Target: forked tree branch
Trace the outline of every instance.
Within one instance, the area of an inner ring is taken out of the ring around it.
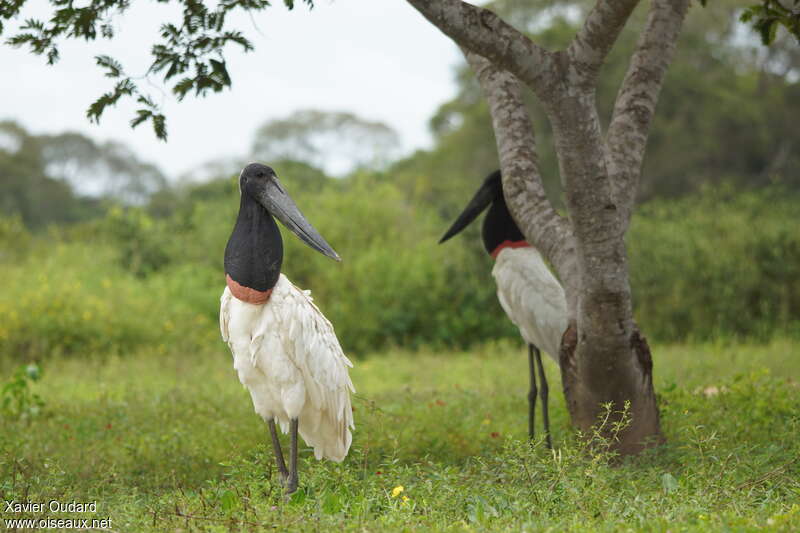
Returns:
[[[666,72],[673,56],[677,41],[690,0],[653,0],[648,17],[618,94],[607,135],[607,164],[623,226],[627,227],[635,201],[648,134]]]
[[[599,70],[624,27],[631,13],[638,4],[640,0],[598,0],[589,13],[583,25],[570,44],[567,50],[567,54],[576,70],[582,75],[584,83],[593,85],[597,77]]]
[[[533,42],[526,36],[504,21],[491,11],[459,0],[406,0],[434,25],[451,38],[459,45],[490,60],[494,64],[512,73],[538,93],[546,93],[557,78],[554,74],[557,64],[555,60],[556,54],[546,50]]]
[[[521,95],[519,82],[513,75],[498,68],[486,58],[462,48],[467,60],[477,77],[490,108],[502,173],[504,195],[511,213],[527,240],[533,243],[554,266],[564,284],[576,287],[579,282],[576,263],[574,240],[569,222],[555,211],[546,194],[539,169],[534,131],[528,112]],[[578,291],[567,291],[567,294],[578,294]]]

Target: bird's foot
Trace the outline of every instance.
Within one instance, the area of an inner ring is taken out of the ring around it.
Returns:
[[[292,495],[292,494],[297,491],[298,487],[298,480],[295,476],[294,478],[290,477],[287,481],[287,483],[285,486],[286,496]]]
[[[298,479],[288,474],[279,473],[279,482],[285,493],[288,496],[292,494],[297,491],[298,485]]]

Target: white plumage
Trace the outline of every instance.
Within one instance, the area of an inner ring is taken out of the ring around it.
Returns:
[[[221,297],[220,324],[222,336],[232,351],[235,369],[242,384],[249,390],[256,413],[266,421],[276,420],[283,432],[288,433],[290,419],[299,419],[298,433],[313,450],[317,459],[344,460],[351,444],[354,426],[350,394],[355,391],[347,370],[353,365],[344,354],[331,324],[314,304],[309,291],[300,290],[281,273],[269,299],[264,305],[254,305],[234,298],[227,286]]]
[[[518,328],[525,341],[548,353],[559,364],[559,349],[563,333],[567,327],[567,310],[564,290],[545,263],[540,253],[533,246],[519,248],[504,248],[498,254],[492,272],[496,282],[498,298],[506,314]]]

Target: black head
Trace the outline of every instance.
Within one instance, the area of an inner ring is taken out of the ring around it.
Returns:
[[[258,163],[251,163],[244,167],[240,174],[239,183],[240,193],[244,194],[247,192],[252,194],[259,181],[266,181],[277,177],[275,171],[269,166]]]
[[[319,252],[338,261],[342,260],[338,255],[308,221],[282,186],[275,172],[271,167],[258,163],[250,163],[241,171],[239,183],[242,196],[247,195],[257,202],[308,245]]]
[[[311,247],[329,257],[340,260],[338,255],[309,223],[283,188],[272,168],[253,162],[242,170],[239,180],[241,196],[238,216],[225,250],[225,273],[239,285],[262,292],[274,287],[279,278],[283,257],[283,245],[280,232],[273,216],[279,220]]]
[[[522,241],[524,237],[508,211],[503,194],[501,174],[498,170],[488,176],[464,210],[439,242],[444,242],[460,232],[474,220],[489,206],[489,211],[483,222],[482,231],[482,239],[486,250],[490,253],[499,245],[505,241]]]

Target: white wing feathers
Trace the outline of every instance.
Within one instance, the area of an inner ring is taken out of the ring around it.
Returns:
[[[254,306],[232,298],[227,290],[223,295],[220,317],[223,338],[232,339],[232,320],[244,320],[249,337],[247,345],[238,347],[234,339],[228,341],[234,355],[235,363],[241,381],[250,390],[257,412],[266,419],[275,418],[285,432],[290,418],[298,417],[299,421],[299,432],[308,445],[314,448],[316,457],[340,461],[344,459],[352,440],[351,431],[354,427],[350,394],[355,391],[347,370],[353,365],[342,351],[332,325],[314,304],[309,291],[303,291],[294,286],[285,276],[281,275],[267,303],[261,306]],[[253,315],[236,311],[236,307],[246,307]],[[243,356],[247,358],[245,365],[239,359]]]
[[[219,319],[220,321],[220,329],[222,338],[227,344],[229,341],[229,330],[228,326],[230,319],[230,300],[232,296],[229,290],[226,289],[221,296],[220,315]]]
[[[533,344],[551,356],[557,363],[561,338],[567,326],[567,316],[565,295],[562,287],[547,266],[538,251],[531,247],[523,248],[505,248],[498,254],[492,273],[496,281],[498,298],[504,310],[511,320],[519,329],[526,342]]]

